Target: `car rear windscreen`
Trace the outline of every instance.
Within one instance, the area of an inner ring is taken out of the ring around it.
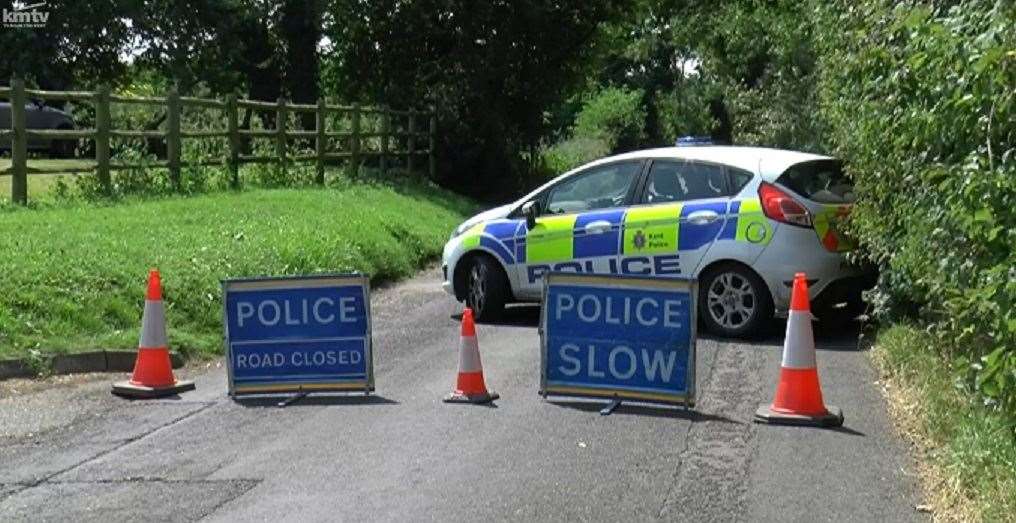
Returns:
[[[837,160],[817,160],[793,165],[789,168],[777,179],[777,183],[781,184],[802,196],[815,202],[833,204],[853,203],[855,199],[854,189],[852,184],[843,171],[841,162]]]

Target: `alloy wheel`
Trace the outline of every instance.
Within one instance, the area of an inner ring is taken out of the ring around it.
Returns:
[[[482,314],[486,299],[487,290],[488,270],[487,266],[481,263],[475,263],[470,270],[469,283],[469,304],[477,315]]]
[[[710,285],[707,295],[707,310],[714,322],[726,329],[735,330],[741,328],[751,320],[757,308],[758,300],[750,281],[738,274],[731,272],[724,272],[714,278]]]

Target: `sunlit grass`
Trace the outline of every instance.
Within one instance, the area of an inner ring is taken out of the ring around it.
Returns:
[[[929,337],[919,329],[905,325],[896,325],[880,331],[873,353],[874,359],[886,379],[890,407],[903,431],[917,446],[925,464],[930,466],[922,475],[937,520],[1016,521],[1016,440],[1011,420],[973,401],[972,397],[955,388],[952,370],[928,344]]]
[[[94,349],[127,349],[135,347],[147,270],[157,266],[162,272],[172,348],[187,353],[211,354],[221,349],[221,322],[220,279],[233,277],[357,271],[369,274],[374,282],[407,276],[438,255],[451,229],[461,221],[472,204],[447,192],[425,186],[395,190],[387,186],[348,183],[339,188],[262,190],[100,205],[80,203],[36,209],[5,208],[0,214],[0,357],[24,355],[30,351],[55,352]]]

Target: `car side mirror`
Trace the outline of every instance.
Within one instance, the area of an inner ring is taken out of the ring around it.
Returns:
[[[536,226],[537,210],[536,205],[537,201],[529,201],[524,204],[521,209],[522,213],[526,220],[527,228],[531,230]]]

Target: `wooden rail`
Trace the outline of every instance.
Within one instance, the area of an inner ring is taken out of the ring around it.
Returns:
[[[240,187],[239,168],[242,163],[276,163],[283,171],[293,162],[315,162],[315,183],[324,184],[326,161],[345,161],[353,176],[357,176],[365,157],[376,157],[381,171],[386,172],[394,160],[399,160],[410,173],[417,167],[416,156],[428,155],[427,171],[432,179],[435,175],[436,113],[432,110],[393,110],[386,106],[336,105],[319,98],[316,104],[294,104],[283,98],[274,102],[240,99],[231,94],[221,100],[180,96],[175,86],[163,97],[135,97],[112,94],[107,87],[94,92],[76,91],[50,91],[26,89],[24,81],[16,78],[11,81],[10,87],[0,87],[0,97],[11,101],[11,129],[0,129],[0,140],[10,141],[11,167],[0,174],[12,176],[11,195],[13,202],[28,204],[28,175],[58,172],[85,172],[94,170],[103,192],[112,194],[112,171],[137,168],[167,168],[172,186],[179,191],[183,187],[182,166],[224,166],[229,170],[231,186]],[[56,130],[27,128],[26,104],[29,98],[94,104],[95,120],[93,129]],[[28,167],[28,138],[55,140],[95,140],[94,167],[72,167],[46,170]],[[163,107],[166,111],[165,130],[113,129],[110,108],[112,104],[131,104]],[[111,163],[111,142],[113,138],[166,140],[166,156],[163,162]],[[217,139],[227,138],[228,152],[222,160],[191,161],[181,158],[183,140]],[[221,112],[226,122],[226,129],[183,129],[181,121],[184,108],[199,108]],[[275,128],[270,129],[240,129],[239,108],[274,113]],[[243,139],[271,139],[275,141],[274,155],[242,154]],[[314,154],[289,154],[287,145],[294,139],[314,141]],[[287,119],[291,112],[297,116],[314,114],[314,129],[293,129]],[[351,127],[346,131],[327,131],[328,116],[338,115],[347,116]],[[339,139],[346,147],[331,148],[328,139]],[[376,128],[364,130],[364,119],[378,124]],[[404,144],[392,141],[404,139]]]

